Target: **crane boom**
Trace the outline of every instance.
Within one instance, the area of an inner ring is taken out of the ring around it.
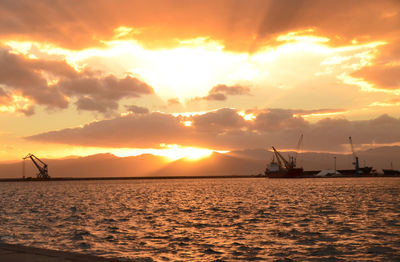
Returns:
[[[349,135],[349,141],[351,148],[352,153],[355,158],[356,156],[353,144],[352,139],[351,135],[350,137]]]
[[[301,152],[301,148],[303,139],[303,134],[301,134],[301,135],[298,142],[296,149],[296,151],[294,159],[294,165],[298,164],[297,163],[297,157],[299,153],[300,150]]]
[[[45,166],[47,166],[47,164],[45,163],[40,159],[34,155],[31,156],[33,157]]]
[[[351,148],[354,159],[354,162],[352,163],[355,167],[355,169],[356,173],[360,173],[361,172],[360,170],[359,163],[359,159],[355,152],[351,136],[349,136],[349,141]]]
[[[279,166],[282,167],[283,166],[282,163],[281,159],[279,157],[276,152],[275,148],[273,147],[272,147],[274,151],[274,155],[276,155],[276,158]]]
[[[34,165],[35,165],[39,172],[37,175],[37,178],[40,179],[49,179],[50,177],[48,174],[48,165],[33,154],[29,153],[28,155],[23,158],[23,160],[25,160],[29,158],[31,159]]]
[[[279,159],[283,162],[285,167],[288,169],[292,168],[291,167],[290,163],[272,146],[273,149],[276,156],[277,156],[278,162],[279,163],[280,163]]]

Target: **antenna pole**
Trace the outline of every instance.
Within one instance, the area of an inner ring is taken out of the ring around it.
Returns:
[[[336,172],[336,155],[334,158],[334,169]]]
[[[22,177],[24,180],[25,176],[25,159],[23,159],[22,164]]]

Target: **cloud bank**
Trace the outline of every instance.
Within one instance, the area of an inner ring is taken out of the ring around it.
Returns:
[[[201,97],[197,97],[193,99],[194,101],[203,100],[208,100],[223,101],[227,100],[227,96],[248,95],[250,95],[250,88],[248,87],[237,85],[232,86],[228,86],[223,84],[220,84],[215,86],[209,91],[207,96]]]
[[[21,55],[12,53],[9,49],[0,47],[0,83],[2,87],[0,90],[0,105],[8,105],[11,94],[19,95],[31,101],[30,110],[23,112],[28,115],[33,113],[33,105],[41,105],[45,106],[49,109],[63,109],[67,108],[71,99],[75,99],[76,108],[80,110],[96,111],[102,113],[111,112],[118,109],[120,100],[124,98],[133,98],[154,93],[153,88],[138,79],[130,76],[120,79],[110,74],[105,74],[101,72],[93,72],[89,70],[78,72],[64,61],[36,59],[31,59]]]
[[[299,112],[292,110],[275,109],[257,110],[256,117],[253,121],[247,121],[239,115],[237,110],[226,108],[200,115],[189,117],[175,116],[168,114],[156,112],[144,114],[132,114],[107,120],[90,123],[82,127],[72,128],[48,132],[26,137],[28,140],[63,144],[87,146],[141,148],[158,147],[162,144],[174,144],[232,150],[252,148],[268,148],[272,145],[284,149],[293,149],[297,144],[297,140],[300,134],[304,133],[304,149],[319,151],[348,151],[348,136],[352,136],[354,141],[357,145],[366,144],[387,144],[400,143],[400,120],[386,115],[370,120],[354,121],[339,119],[326,118],[314,123],[310,122],[299,116]],[[190,126],[186,126],[181,122],[188,119],[194,123]],[[307,113],[304,109],[300,113]]]
[[[155,0],[144,1],[138,0],[126,1],[122,0],[114,1],[101,0],[95,1],[85,0],[69,2],[65,1],[40,0],[34,2],[27,0],[18,1],[18,5],[13,0],[3,0],[0,6],[0,37],[12,39],[34,39],[41,42],[50,42],[67,48],[76,49],[102,45],[101,40],[111,39],[115,34],[115,29],[121,26],[134,29],[118,36],[134,36],[146,45],[155,48],[176,43],[176,39],[188,39],[204,36],[220,41],[230,50],[249,50],[257,48],[272,40],[280,34],[312,27],[323,33],[332,36],[339,43],[348,43],[355,38],[361,41],[379,37],[385,37],[398,29],[400,3],[396,0],[362,0],[350,0],[344,1],[328,0],[315,2],[311,0],[261,0],[245,1],[227,0],[215,1],[211,0],[195,1],[175,0],[171,1]]]

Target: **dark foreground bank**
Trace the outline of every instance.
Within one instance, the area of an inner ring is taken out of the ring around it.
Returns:
[[[25,262],[32,262],[30,261],[41,262],[93,262],[97,261],[102,262],[102,261],[106,262],[121,261],[121,260],[105,258],[98,257],[87,255],[79,254],[68,252],[51,250],[39,248],[29,247],[18,245],[4,244],[0,244],[0,261]]]
[[[66,181],[95,180],[148,180],[171,179],[208,179],[231,178],[244,178],[261,177],[265,177],[260,175],[252,175],[248,176],[240,175],[233,175],[231,176],[165,176],[143,177],[57,177],[48,179],[28,178],[23,179],[21,178],[0,178],[0,182],[9,182],[32,181]]]
[[[268,178],[265,176],[260,174],[258,175],[239,175],[217,176],[164,176],[142,177],[58,177],[46,179],[34,178],[0,178],[0,182],[13,182],[46,181],[71,181],[94,180],[154,180],[185,179],[204,179],[241,178]],[[377,173],[364,175],[352,174],[329,175],[325,176],[315,176],[319,171],[305,171],[304,174],[296,177],[279,177],[282,178],[296,179],[305,178],[362,178],[369,177],[373,178],[394,177],[400,177],[398,174],[390,175]]]

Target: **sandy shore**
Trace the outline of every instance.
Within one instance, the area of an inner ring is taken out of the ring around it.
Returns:
[[[0,261],[15,262],[82,262],[93,262],[98,261],[103,262],[122,261],[115,259],[110,259],[92,256],[60,251],[50,250],[38,248],[22,246],[20,245],[0,244]]]

